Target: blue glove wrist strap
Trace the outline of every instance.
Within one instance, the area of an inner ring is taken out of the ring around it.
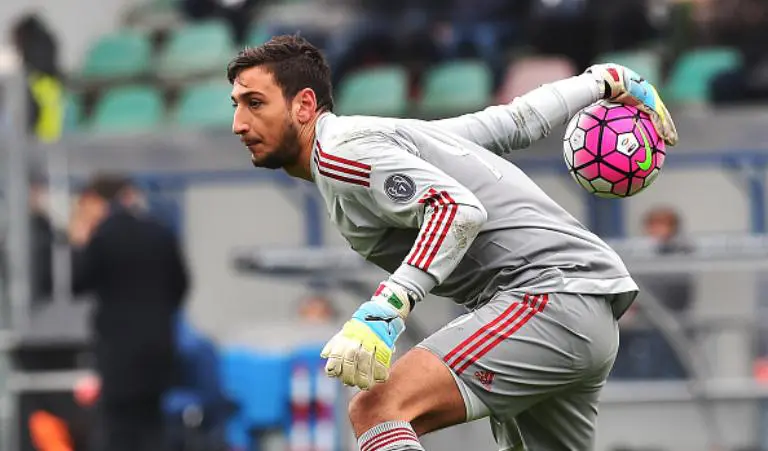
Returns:
[[[404,322],[395,309],[385,304],[373,301],[368,301],[360,306],[357,311],[353,314],[352,319],[365,323],[388,347],[393,348],[396,340],[405,328]]]

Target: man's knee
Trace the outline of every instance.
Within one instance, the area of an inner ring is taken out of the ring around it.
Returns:
[[[398,407],[398,401],[396,397],[396,393],[387,394],[388,387],[378,384],[375,388],[369,391],[363,391],[354,396],[350,402],[348,408],[348,413],[353,429],[358,436],[373,426],[382,422],[397,419],[407,421],[412,420],[409,418],[402,418],[402,413]]]
[[[417,348],[408,352],[394,364],[389,380],[385,383],[375,385],[371,390],[358,393],[349,403],[349,417],[354,430],[358,436],[372,427],[387,421],[403,421],[411,423],[418,434],[429,432],[450,425],[461,422],[467,417],[463,399],[454,379],[447,367],[429,351]]]

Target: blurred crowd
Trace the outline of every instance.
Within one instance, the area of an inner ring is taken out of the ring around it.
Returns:
[[[410,69],[415,87],[424,67],[437,62],[459,58],[480,58],[493,69],[497,86],[501,81],[504,69],[511,59],[526,54],[566,56],[579,72],[592,64],[599,55],[640,48],[652,48],[662,55],[662,77],[671,68],[676,58],[687,50],[700,46],[727,46],[737,48],[745,63],[737,70],[718,76],[714,83],[717,103],[768,100],[768,51],[763,44],[768,36],[768,3],[761,0],[737,0],[725,2],[710,0],[517,0],[328,0],[321,3],[324,9],[341,9],[355,12],[352,20],[340,27],[327,28],[318,23],[301,27],[301,32],[324,49],[330,60],[336,84],[350,72],[363,66],[381,63],[403,64]],[[237,39],[245,44],[247,24],[260,20],[265,2],[257,0],[181,0],[181,8],[191,20],[222,17],[230,21]],[[296,31],[292,24],[269,23],[273,33]]]

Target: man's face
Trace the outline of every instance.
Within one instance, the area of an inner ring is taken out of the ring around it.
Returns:
[[[101,222],[107,213],[108,207],[108,203],[103,199],[97,195],[90,192],[85,192],[79,197],[76,213],[81,221],[82,220],[94,224]]]
[[[663,215],[657,215],[648,220],[645,225],[645,231],[646,235],[661,242],[666,242],[673,238],[677,232],[674,218]]]
[[[251,154],[253,166],[276,169],[295,164],[298,159],[300,148],[297,127],[291,111],[292,102],[285,99],[281,89],[275,82],[273,75],[262,67],[254,67],[242,71],[233,84],[232,98],[235,109],[233,121],[233,132],[238,135]]]

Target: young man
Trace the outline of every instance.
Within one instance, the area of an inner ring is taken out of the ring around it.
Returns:
[[[280,36],[257,48],[243,50],[227,67],[235,110],[233,128],[249,151],[254,166],[280,170],[318,185],[331,219],[354,250],[391,274],[323,349],[327,374],[364,390],[349,405],[349,415],[361,450],[423,450],[417,437],[431,431],[489,415],[501,449],[556,450],[588,450],[593,442],[598,395],[612,365],[618,347],[617,320],[634,299],[638,289],[618,256],[543,192],[518,168],[498,156],[548,135],[553,125],[564,123],[578,111],[603,97],[638,106],[653,114],[658,131],[668,144],[676,143],[675,127],[652,86],[627,69],[616,65],[597,65],[584,74],[539,88],[509,104],[460,117],[432,122],[372,117],[341,117],[334,115],[329,68],[318,50],[300,37]],[[389,368],[391,356],[407,316],[428,293],[448,297],[472,311],[424,340]]]

